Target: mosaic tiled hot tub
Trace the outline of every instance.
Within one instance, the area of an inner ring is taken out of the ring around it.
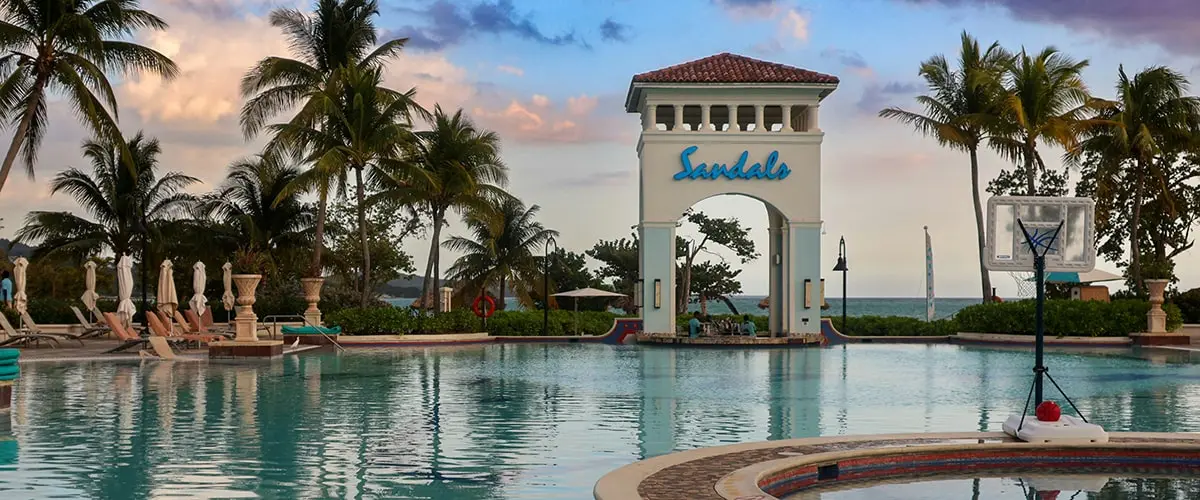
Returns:
[[[1117,443],[1101,445],[1050,447],[1023,443],[990,443],[969,446],[947,445],[862,450],[856,453],[829,453],[812,455],[801,458],[779,460],[768,469],[757,474],[756,483],[763,493],[776,498],[808,498],[797,494],[804,492],[821,492],[878,486],[880,482],[922,482],[957,478],[1083,475],[1094,477],[1149,477],[1200,478],[1200,446],[1185,444],[1165,444]],[[900,498],[890,494],[887,498]]]

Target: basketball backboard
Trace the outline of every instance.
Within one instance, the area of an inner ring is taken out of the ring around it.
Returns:
[[[1040,252],[1045,251],[1045,272],[1085,272],[1093,270],[1096,258],[1094,228],[1095,203],[1091,198],[1057,197],[1004,196],[989,198],[987,206],[987,227],[986,266],[991,271],[1034,271],[1034,259],[1021,227],[1022,223]]]

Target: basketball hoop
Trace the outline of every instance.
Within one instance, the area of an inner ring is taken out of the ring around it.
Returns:
[[[1036,292],[1036,284],[1033,272],[1018,271],[1008,273],[1015,283],[1017,290],[1017,297],[1021,299],[1030,299],[1035,298]]]

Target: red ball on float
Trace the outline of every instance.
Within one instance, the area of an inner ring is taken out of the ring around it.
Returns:
[[[1057,422],[1061,415],[1061,407],[1052,401],[1045,401],[1037,406],[1035,413],[1038,420],[1045,422]]]

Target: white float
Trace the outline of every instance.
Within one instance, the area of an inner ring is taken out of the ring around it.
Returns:
[[[1011,415],[1004,423],[1002,428],[1005,433],[1019,440],[1032,443],[1063,444],[1107,443],[1109,439],[1106,431],[1098,425],[1085,422],[1080,418],[1063,415],[1056,421],[1039,421],[1037,417],[1032,415],[1026,416],[1022,425],[1022,415]]]

